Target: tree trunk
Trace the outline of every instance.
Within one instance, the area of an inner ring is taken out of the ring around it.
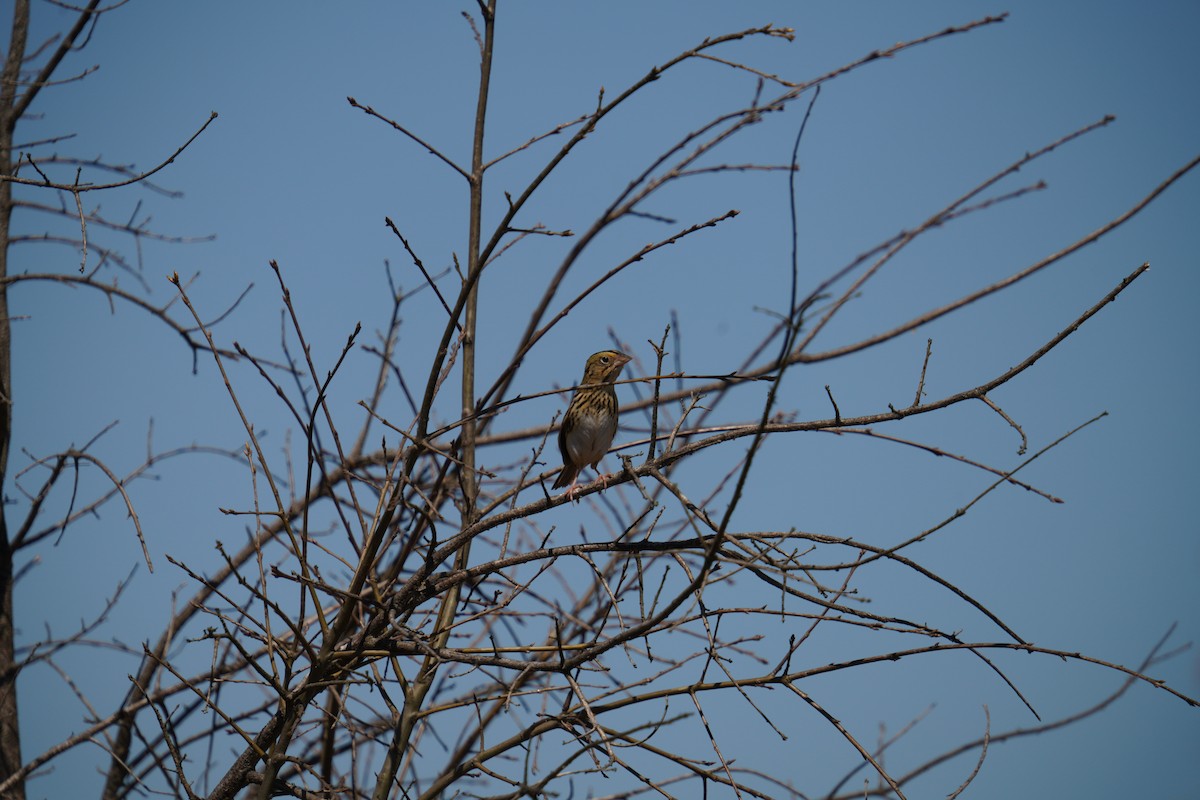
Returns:
[[[22,763],[16,681],[18,672],[14,652],[13,562],[5,515],[0,508],[0,782],[21,769]],[[11,175],[14,169],[12,146],[17,117],[16,102],[19,72],[25,53],[30,11],[28,0],[16,0],[13,10],[12,31],[9,48],[0,77],[0,174]],[[12,429],[11,354],[11,336],[6,285],[0,282],[0,493],[7,494],[7,465]],[[7,277],[7,258],[12,205],[12,183],[0,180],[0,281]],[[22,800],[25,796],[24,781],[17,781],[7,796],[15,800]]]

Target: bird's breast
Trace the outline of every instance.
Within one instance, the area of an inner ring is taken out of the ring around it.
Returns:
[[[603,456],[611,444],[617,429],[616,419],[612,416],[600,417],[585,414],[577,423],[576,428],[568,438],[567,445],[572,461],[578,465],[593,464]]]

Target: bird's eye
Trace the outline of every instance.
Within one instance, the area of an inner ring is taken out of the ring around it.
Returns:
[[[611,358],[608,356],[604,356],[601,358],[601,362],[606,365],[611,362]]]

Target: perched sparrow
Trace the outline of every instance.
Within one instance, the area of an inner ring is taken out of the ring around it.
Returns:
[[[575,492],[579,473],[585,465],[597,470],[599,462],[610,446],[617,430],[618,404],[615,388],[611,383],[617,379],[623,367],[632,358],[617,351],[605,350],[591,355],[587,360],[583,377],[564,416],[557,441],[565,464],[553,488],[560,488],[570,483],[566,494],[571,497]],[[601,475],[602,482],[607,476]]]

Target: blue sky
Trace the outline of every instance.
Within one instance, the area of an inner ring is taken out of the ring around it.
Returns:
[[[508,1],[500,9],[487,147],[493,156],[593,107],[600,86],[614,94],[656,64],[710,36],[771,22],[796,29],[796,39],[736,42],[721,54],[791,79],[809,79],[883,46],[1008,10],[1006,22],[879,61],[824,87],[801,148],[798,187],[801,282],[810,287],[858,254],[929,215],[1011,161],[1109,113],[1117,120],[1006,181],[1003,191],[1044,180],[1049,188],[930,234],[883,274],[812,345],[830,350],[1003,277],[1071,243],[1123,212],[1200,151],[1196,3],[1037,3],[664,2],[608,5]],[[88,48],[70,59],[63,74],[100,64],[87,80],[43,92],[19,140],[77,131],[58,151],[151,167],[218,111],[219,120],[155,181],[185,194],[173,201],[136,187],[93,200],[114,217],[127,217],[140,200],[159,233],[217,238],[189,245],[143,244],[141,276],[156,303],[173,296],[165,275],[198,276],[189,293],[210,319],[255,286],[215,335],[277,354],[281,322],[270,258],[281,263],[319,364],[330,364],[357,321],[369,343],[388,313],[385,259],[406,288],[422,282],[382,219],[391,216],[434,271],[465,250],[465,185],[445,165],[346,102],[349,95],[406,124],[466,164],[476,76],[476,46],[454,3],[290,4],[135,0],[104,18]],[[827,383],[847,416],[911,401],[927,337],[935,339],[927,389],[931,397],[960,391],[1019,362],[1146,261],[1152,269],[1055,352],[993,396],[1038,449],[1104,410],[1109,415],[1025,469],[1023,478],[1068,501],[1056,506],[1019,491],[993,493],[948,532],[909,554],[972,592],[1034,642],[1134,666],[1174,621],[1176,644],[1200,638],[1200,537],[1192,510],[1200,425],[1189,409],[1199,389],[1200,176],[1190,174],[1124,227],[1019,286],[867,354],[789,372],[780,405],[805,420],[828,417]],[[83,443],[119,418],[95,449],[123,472],[144,456],[150,419],[157,448],[204,443],[237,449],[245,438],[210,362],[197,366],[179,339],[138,312],[59,285],[24,285],[13,289],[15,429],[10,475],[38,456]],[[576,309],[528,357],[513,391],[530,393],[575,382],[586,354],[607,345],[610,325],[645,364],[673,309],[678,313],[684,368],[693,373],[730,372],[787,303],[787,184],[779,173],[700,178],[658,197],[652,210],[687,225],[739,208],[740,217],[664,250]],[[822,433],[784,436],[766,446],[741,528],[795,528],[885,542],[903,539],[963,505],[988,484],[981,474],[891,445]],[[1145,796],[1182,797],[1200,733],[1200,712],[1141,685],[1104,714],[1068,731],[996,747],[968,796]],[[582,230],[654,154],[754,91],[746,77],[709,62],[664,77],[571,156],[521,222]],[[97,637],[135,643],[156,633],[189,584],[164,556],[212,566],[214,540],[239,541],[243,523],[216,510],[248,502],[245,472],[214,455],[166,462],[133,491],[157,571],[140,573]],[[937,709],[888,761],[893,766],[978,733],[984,702],[998,731],[1033,722],[1012,695],[973,667],[948,661],[896,665],[814,684],[848,726],[872,740],[880,723],[895,731],[934,702]],[[113,508],[46,548],[16,591],[23,639],[72,630],[141,559],[125,516]],[[572,242],[542,238],[510,252],[485,276],[480,348],[485,386],[508,359],[536,292]],[[884,429],[1009,469],[1016,465],[1017,434],[978,404]],[[1047,718],[1084,707],[1120,684],[1112,672],[1025,657],[1008,661],[1020,686]],[[45,669],[21,676],[27,757],[77,729],[83,712],[57,676]],[[853,755],[816,719],[783,746],[748,718],[744,735],[765,757],[794,759],[796,785],[826,788],[828,763],[850,764]],[[900,576],[869,587],[876,604],[986,639],[996,632],[928,585]],[[624,223],[581,258],[563,297],[670,227],[645,220]],[[800,106],[754,127],[717,160],[786,163]],[[130,660],[99,649],[62,663],[95,699],[123,691]],[[442,318],[433,302],[407,306],[401,365],[423,377]],[[30,797],[89,796],[100,752],[80,749],[33,786]],[[289,421],[250,369],[238,369],[239,390],[275,453],[285,446]],[[374,361],[352,356],[331,396],[347,426],[356,424]],[[488,177],[491,217],[551,151],[520,153]],[[68,247],[16,245],[12,271],[72,273],[80,256]],[[1152,671],[1188,695],[1200,696],[1200,655],[1193,649]],[[511,430],[547,421],[562,405],[553,399],[517,407],[497,424]],[[916,796],[952,790],[968,767],[916,783]],[[45,36],[70,16],[50,5],[36,5],[36,30]],[[702,461],[688,475],[701,495],[723,463]],[[59,230],[24,213],[17,231]],[[577,530],[581,510],[549,518]]]

